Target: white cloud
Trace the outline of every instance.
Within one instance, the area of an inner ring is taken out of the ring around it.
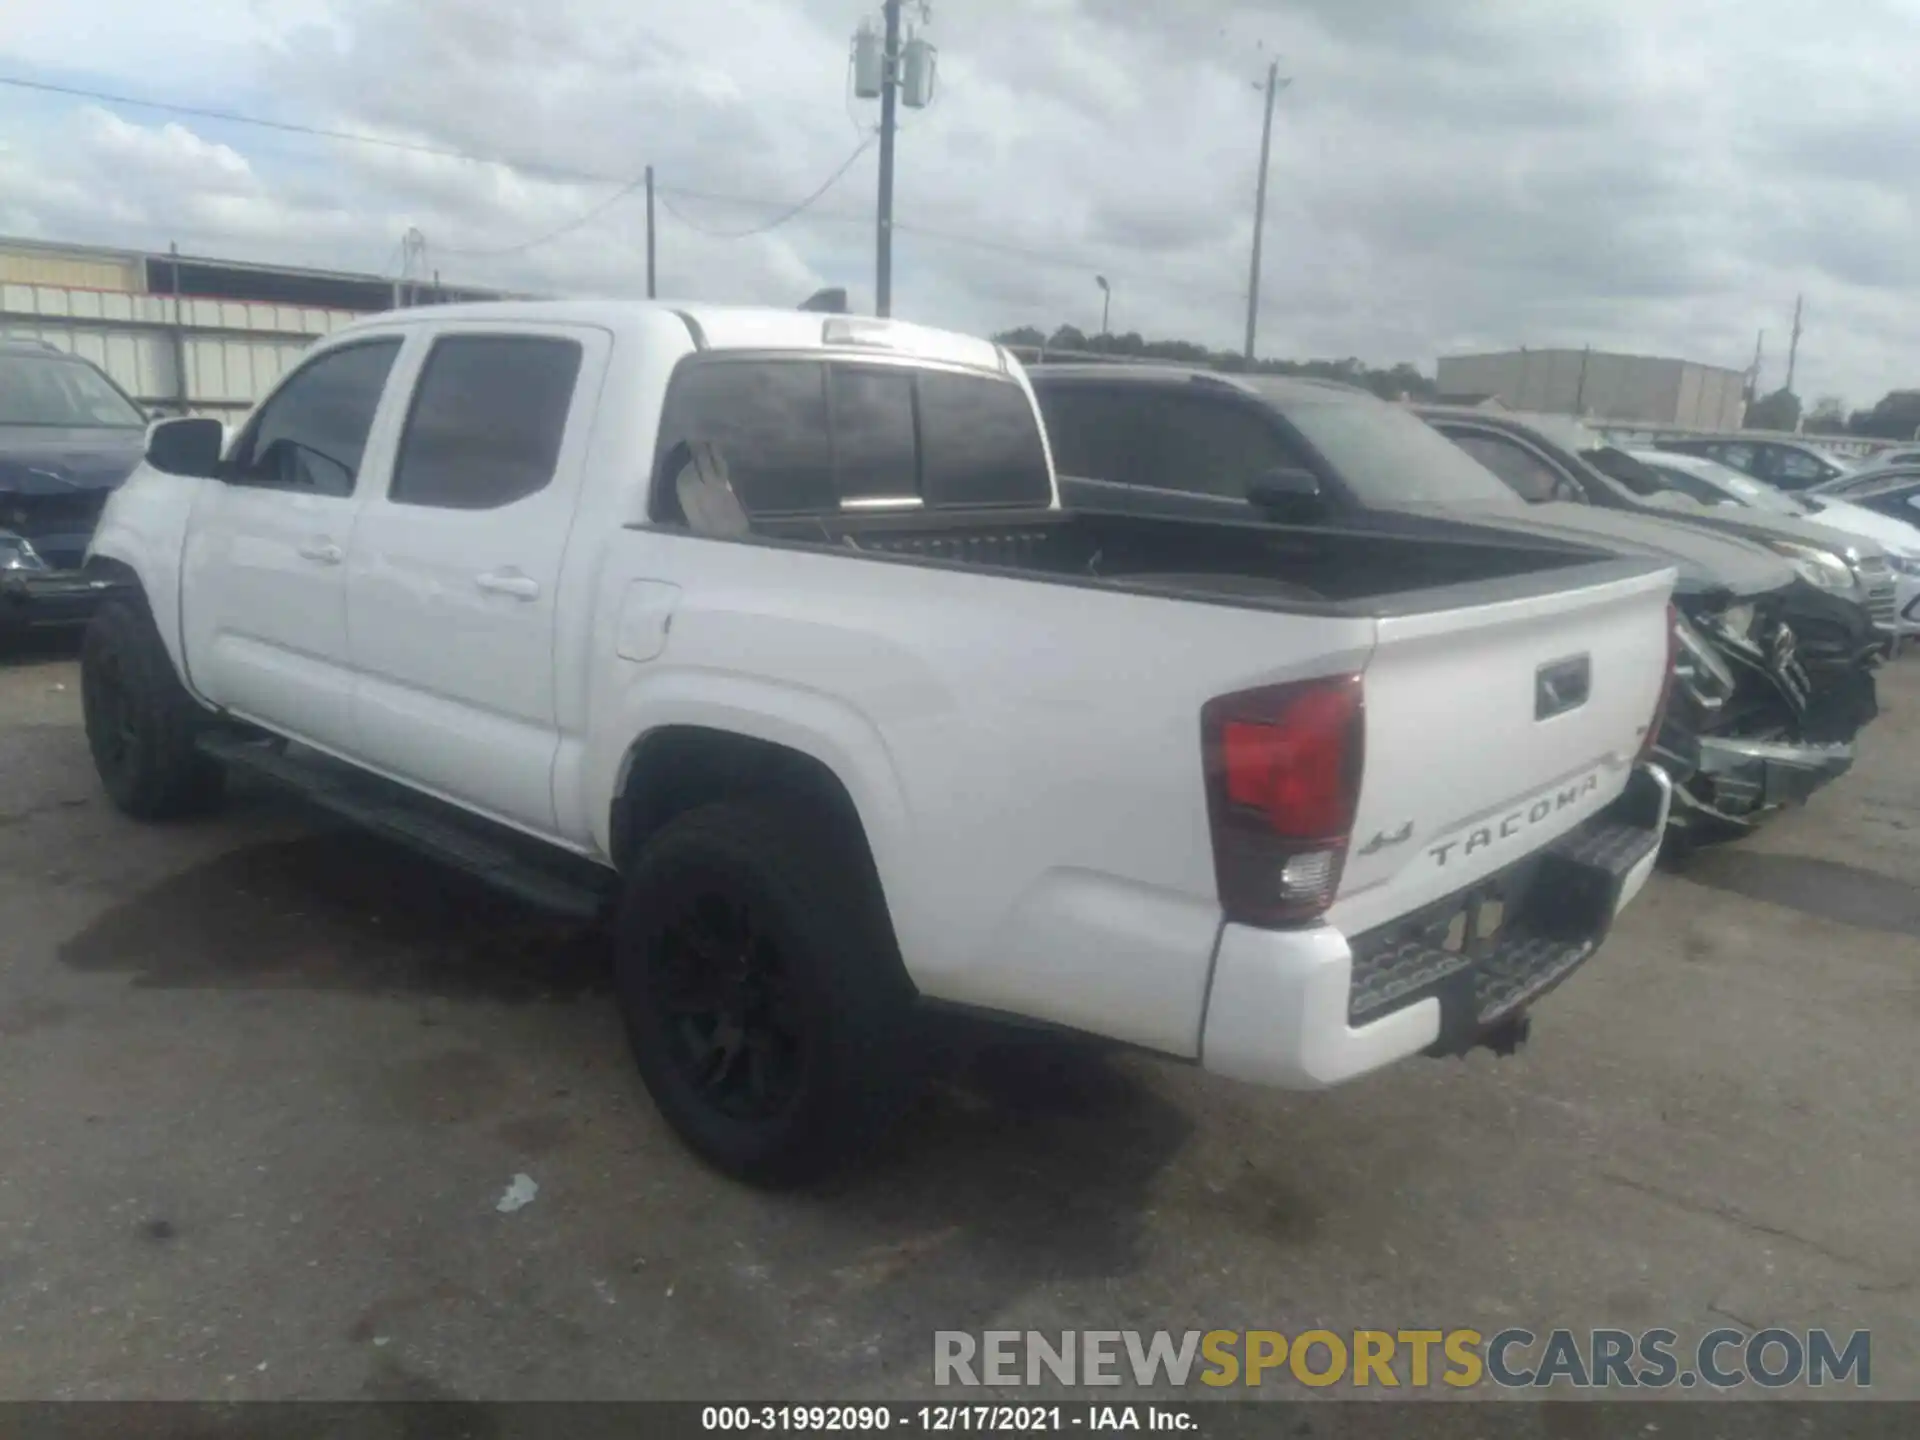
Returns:
[[[907,115],[899,147],[895,297],[898,312],[971,329],[1099,322],[1098,272],[1112,280],[1115,326],[1233,346],[1240,336],[1261,103],[1253,85],[1274,53],[1293,80],[1276,118],[1261,326],[1264,353],[1420,361],[1456,346],[1586,344],[1744,365],[1764,326],[1776,384],[1794,295],[1809,297],[1798,388],[1867,402],[1913,375],[1920,101],[1904,66],[1920,27],[1900,0],[1858,0],[1845,21],[1785,0],[1708,0],[1683,8],[1641,0],[1233,3],[1229,0],[936,0],[927,32],[942,48],[936,105]],[[307,263],[379,267],[415,225],[446,277],[532,289],[641,293],[645,235],[637,197],[551,243],[499,255],[591,211],[650,162],[664,191],[658,247],[663,288],[682,295],[788,303],[829,282],[871,294],[875,160],[871,151],[807,214],[769,233],[732,241],[699,232],[762,225],[841,164],[877,111],[847,95],[847,46],[862,0],[725,0],[637,7],[619,0],[204,0],[191,26],[133,0],[69,0],[57,13],[12,6],[0,19],[8,71],[342,129],[514,160],[514,169],[152,114],[0,93],[14,144],[0,155],[0,224],[44,235],[182,246]]]

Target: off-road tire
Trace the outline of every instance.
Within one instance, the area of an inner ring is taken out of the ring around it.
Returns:
[[[643,845],[629,869],[616,922],[616,987],[637,1066],[661,1114],[688,1146],[716,1168],[755,1185],[779,1186],[806,1182],[846,1163],[877,1139],[913,1098],[921,1071],[920,1018],[865,845],[849,825],[805,800],[769,795],[720,800],[675,817]],[[798,1053],[790,1101],[774,1115],[740,1118],[714,1099],[687,1058],[689,1021],[660,992],[673,984],[660,978],[695,949],[674,938],[674,917],[714,903],[720,893],[737,902],[784,964],[786,979],[777,985],[795,1040],[781,1053]]]
[[[224,791],[224,768],[195,748],[195,738],[209,716],[183,688],[148,610],[138,602],[118,598],[107,601],[90,621],[81,650],[81,679],[84,725],[97,772],[114,806],[140,820],[165,820],[201,813],[216,807]]]

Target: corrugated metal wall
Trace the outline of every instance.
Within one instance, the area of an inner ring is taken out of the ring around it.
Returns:
[[[0,283],[0,331],[9,337],[39,339],[93,361],[144,406],[230,417],[251,407],[313,342],[358,318],[353,312],[250,302],[147,295],[52,284]]]
[[[125,291],[141,288],[142,268],[139,258],[110,255],[70,255],[34,249],[0,249],[0,283],[60,286]]]

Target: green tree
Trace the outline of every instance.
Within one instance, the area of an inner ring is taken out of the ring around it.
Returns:
[[[1883,439],[1912,440],[1920,430],[1920,390],[1896,390],[1888,393],[1869,410],[1853,412],[1849,427],[1855,434]]]
[[[1780,431],[1794,431],[1801,416],[1801,400],[1792,392],[1783,388],[1753,402],[1747,409],[1743,428]]]

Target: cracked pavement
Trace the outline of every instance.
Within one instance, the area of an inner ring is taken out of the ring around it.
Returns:
[[[1147,1057],[1026,1044],[981,1053],[928,1096],[876,1164],[828,1188],[793,1196],[757,1195],[704,1172],[667,1135],[630,1069],[594,936],[546,921],[422,862],[243,790],[222,817],[181,826],[140,828],[109,810],[87,762],[71,651],[39,644],[0,668],[0,1398],[909,1398],[928,1392],[934,1329],[1671,1327],[1688,1339],[1723,1323],[1872,1329],[1874,1394],[1920,1399],[1920,1148],[1913,1143],[1920,1045],[1920,660],[1882,672],[1883,711],[1854,774],[1762,833],[1657,876],[1601,955],[1537,1010],[1532,1044],[1513,1059],[1410,1063],[1322,1097],[1262,1093]],[[523,1209],[496,1208],[516,1174],[539,1186]]]

